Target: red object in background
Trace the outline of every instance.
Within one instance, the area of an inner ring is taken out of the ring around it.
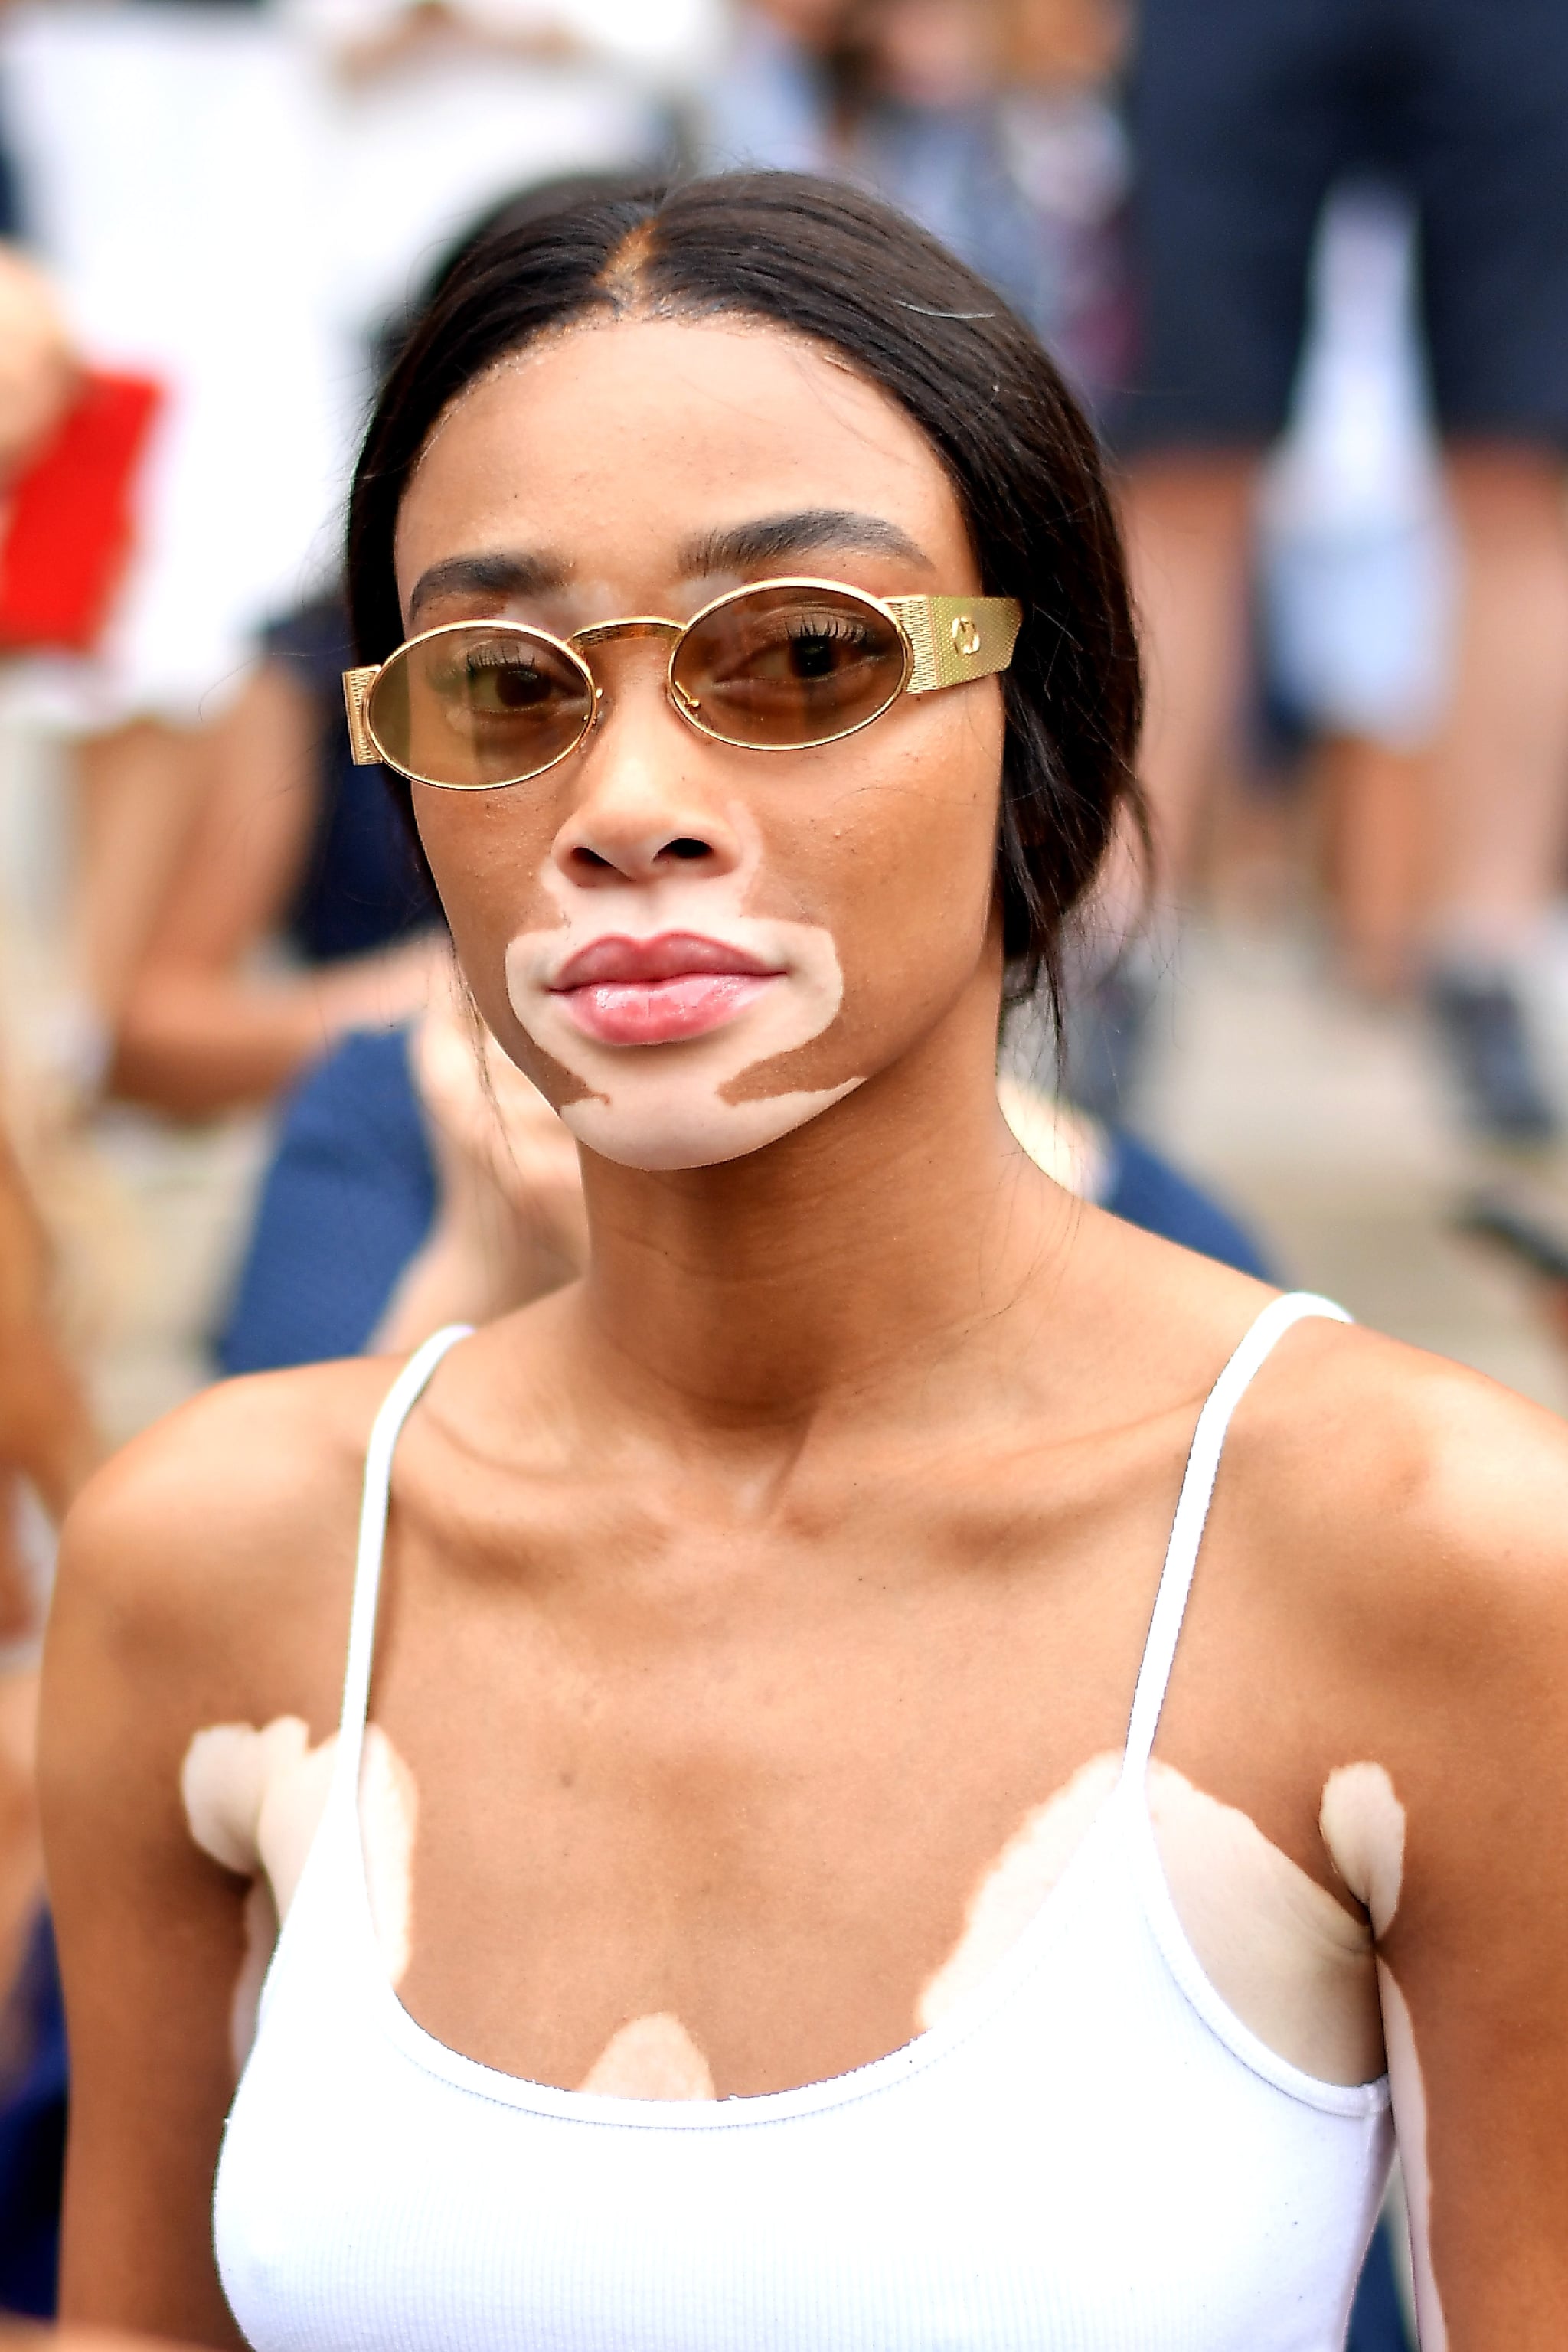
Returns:
[[[0,648],[90,652],[104,626],[131,554],[136,529],[136,478],[164,393],[154,380],[129,375],[89,373],[76,402],[43,450],[16,479],[0,507]]]

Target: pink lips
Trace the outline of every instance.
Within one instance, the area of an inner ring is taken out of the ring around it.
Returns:
[[[603,1044],[642,1046],[698,1037],[738,1016],[780,975],[778,969],[728,943],[699,935],[673,932],[642,942],[616,935],[597,940],[569,960],[552,987],[576,1025]]]

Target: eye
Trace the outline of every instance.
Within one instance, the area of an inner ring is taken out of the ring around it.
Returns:
[[[827,611],[795,610],[747,617],[721,665],[721,678],[739,681],[805,683],[828,680],[879,652],[866,625],[851,615]]]
[[[869,649],[868,633],[863,626],[842,615],[834,615],[819,620],[809,615],[791,616],[788,633],[794,673],[803,678],[826,677],[853,659],[863,658]]]
[[[452,723],[531,719],[558,712],[565,703],[579,704],[584,690],[575,673],[563,676],[558,661],[552,661],[547,649],[493,641],[466,644],[432,666],[429,683]]]
[[[531,659],[497,649],[474,648],[439,677],[437,683],[447,693],[456,692],[476,710],[502,712],[525,709],[560,690],[557,681],[545,675]]]

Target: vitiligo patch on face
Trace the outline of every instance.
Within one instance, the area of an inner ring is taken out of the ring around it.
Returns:
[[[231,2021],[237,2070],[253,2038],[260,1987],[281,1920],[287,1917],[327,1800],[337,1748],[335,1734],[312,1749],[303,1719],[288,1715],[261,1728],[239,1723],[212,1727],[195,1734],[182,1764],[180,1794],[194,1843],[225,1868],[255,1881],[246,1905],[247,1952],[234,1998]],[[395,1988],[406,1971],[410,1955],[416,1791],[411,1772],[380,1727],[366,1727],[360,1780],[360,1813],[367,1886],[374,1927],[389,1979]]]
[[[1303,2072],[1326,2082],[1355,2084],[1373,2079],[1382,2071],[1383,2054],[1370,1937],[1365,1928],[1260,1832],[1247,1815],[1200,1790],[1167,1764],[1152,1765],[1148,1797],[1157,1845],[1174,1907],[1195,1957],[1216,1994],[1258,2039]],[[1116,1786],[1122,1765],[1119,1752],[1092,1758],[1060,1790],[1029,1814],[977,1886],[958,1944],[926,1986],[917,2005],[916,2027],[929,2029],[992,1974],[1037,1914]]]
[[[633,885],[596,882],[592,890],[574,887],[551,864],[540,875],[541,892],[560,916],[557,923],[524,931],[510,942],[504,960],[508,998],[520,1023],[548,1064],[546,1084],[559,1069],[570,1073],[574,1091],[555,1096],[564,1123],[583,1144],[620,1164],[653,1171],[713,1165],[741,1157],[777,1140],[852,1091],[862,1076],[843,1074],[831,1037],[844,996],[837,944],[826,927],[748,911],[761,854],[755,825],[747,813],[738,810],[732,820],[747,851],[731,874],[700,879],[679,873]],[[660,1045],[608,1045],[588,1035],[576,1024],[557,990],[558,978],[582,949],[611,937],[642,942],[673,934],[694,935],[738,950],[773,975],[745,1009],[705,1034]]]

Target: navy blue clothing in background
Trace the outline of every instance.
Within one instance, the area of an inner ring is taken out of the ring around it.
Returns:
[[[1419,293],[1431,400],[1440,430],[1454,436],[1559,446],[1568,444],[1568,20],[1562,0],[1141,0],[1130,97],[1135,176],[1132,222],[1140,352],[1116,434],[1126,449],[1264,447],[1284,426],[1305,332],[1312,238],[1325,196],[1346,177],[1390,180],[1415,197],[1420,219]]]
[[[233,1303],[216,1350],[220,1370],[233,1375],[353,1355],[363,1350],[381,1318],[396,1279],[427,1234],[436,1209],[436,1171],[408,1062],[408,1034],[398,1032],[353,1034],[306,1075],[288,1102]]]
[[[1226,1207],[1175,1171],[1170,1164],[1127,1132],[1116,1129],[1110,1137],[1111,1161],[1100,1205],[1129,1223],[1264,1281],[1274,1281],[1275,1274],[1257,1240]]]
[[[39,1915],[24,1963],[0,2023],[0,2311],[47,2319],[55,2310],[67,2110],[67,2052],[64,2019],[52,1934],[47,1916]]]
[[[314,834],[285,929],[308,962],[316,964],[374,952],[438,921],[440,908],[381,768],[353,763],[344,718],[342,673],[354,659],[342,601],[332,596],[307,605],[270,626],[261,639],[266,658],[286,667],[315,703],[320,731],[317,769],[319,798]]]

